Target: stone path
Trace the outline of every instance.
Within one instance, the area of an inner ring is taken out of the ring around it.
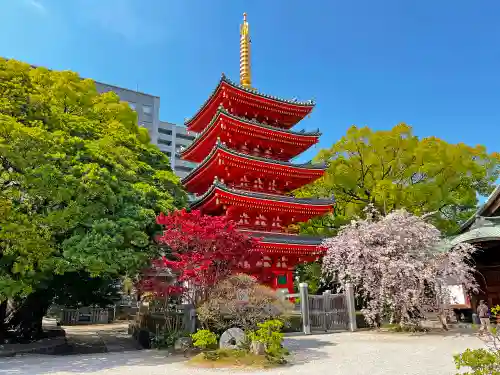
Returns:
[[[252,371],[251,374],[284,375],[310,375],[314,374],[345,375],[452,375],[456,373],[453,362],[452,355],[469,348],[482,348],[482,342],[474,336],[449,334],[445,336],[435,335],[412,336],[401,334],[388,334],[364,332],[309,336],[287,337],[286,344],[293,352],[293,366],[265,371]],[[185,375],[195,375],[236,374],[235,370],[210,370],[186,367],[183,356],[170,357],[163,352],[153,351],[134,351],[128,352],[57,357],[53,356],[29,356],[10,358],[0,360],[0,375],[74,375],[78,374],[107,375],[162,375],[166,374]]]
[[[66,336],[69,345],[73,346],[73,353],[91,353],[120,352],[140,349],[137,344],[128,333],[128,322],[120,322],[111,324],[95,325],[65,326]]]

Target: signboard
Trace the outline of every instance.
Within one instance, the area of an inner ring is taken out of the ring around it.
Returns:
[[[449,297],[448,303],[451,308],[471,308],[470,300],[465,291],[463,285],[448,285],[446,288],[448,289]]]

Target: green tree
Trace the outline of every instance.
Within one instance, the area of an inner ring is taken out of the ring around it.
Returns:
[[[156,147],[149,144],[149,137],[146,129],[138,127],[136,114],[113,93],[99,94],[93,81],[79,78],[77,74],[67,71],[59,72],[38,68],[13,60],[0,59],[0,318],[4,318],[3,332],[7,328],[15,329],[21,336],[30,337],[40,332],[41,318],[54,297],[61,279],[57,276],[73,273],[106,279],[114,279],[127,273],[133,273],[159,252],[153,238],[156,231],[156,214],[185,206],[187,199],[178,179],[170,169],[168,158]],[[7,299],[16,308],[6,313]],[[80,282],[67,287],[82,287]]]
[[[451,233],[457,230],[459,225],[477,209],[478,202],[477,195],[486,196],[492,191],[500,173],[500,155],[496,153],[488,153],[484,146],[471,147],[464,144],[451,144],[435,137],[419,138],[413,134],[411,126],[400,124],[387,131],[374,131],[368,128],[351,127],[344,136],[330,148],[321,150],[314,160],[321,162],[326,162],[328,166],[327,172],[321,179],[298,190],[297,196],[335,197],[337,203],[335,217],[328,220],[333,227],[346,222],[357,216],[361,216],[363,209],[370,203],[383,214],[401,208],[417,215],[433,213],[431,222],[445,233]],[[317,232],[317,219],[302,226],[302,232]]]
[[[304,263],[297,265],[295,272],[299,279],[299,283],[305,282],[308,283],[308,290],[310,294],[316,294],[319,290],[323,283],[322,272],[321,268],[322,264],[318,262]]]

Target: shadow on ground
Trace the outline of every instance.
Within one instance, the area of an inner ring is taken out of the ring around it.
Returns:
[[[330,340],[325,340],[321,339],[321,336],[317,337],[287,337],[285,340],[285,345],[290,351],[291,355],[289,360],[291,365],[298,365],[320,360],[328,357],[328,351],[323,349],[329,347],[336,346],[337,344],[331,341],[331,334],[330,336]]]
[[[189,359],[181,355],[173,355],[163,351],[147,350],[135,351],[89,354],[60,356],[46,355],[31,355],[21,356],[0,360],[0,375],[6,374],[13,375],[46,375],[57,373],[92,374],[96,372],[120,368],[132,367],[145,374],[153,371],[153,367],[171,364],[181,364]],[[286,338],[285,345],[291,351],[290,365],[301,365],[328,357],[328,347],[338,345],[330,340],[319,337],[303,337]],[[171,370],[179,368],[175,366]]]
[[[181,355],[170,355],[166,352],[150,351],[144,351],[113,353],[93,354],[89,354],[74,356],[50,356],[46,355],[28,356],[22,356],[0,360],[0,374],[45,375],[51,374],[57,372],[65,372],[79,374],[90,374],[112,368],[128,366],[142,366],[144,373],[148,373],[147,367],[152,366],[156,366],[187,361],[187,358]]]

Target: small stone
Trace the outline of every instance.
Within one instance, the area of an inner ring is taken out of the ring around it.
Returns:
[[[244,343],[245,338],[245,334],[243,330],[237,327],[233,327],[225,331],[221,336],[219,341],[219,345],[221,349],[239,349],[240,345]]]
[[[263,343],[256,341],[252,341],[250,348],[250,352],[253,354],[258,355],[264,355],[265,353],[265,346]]]
[[[192,345],[192,339],[189,337],[181,337],[177,339],[174,344],[174,350],[179,351],[183,351],[189,349]]]

